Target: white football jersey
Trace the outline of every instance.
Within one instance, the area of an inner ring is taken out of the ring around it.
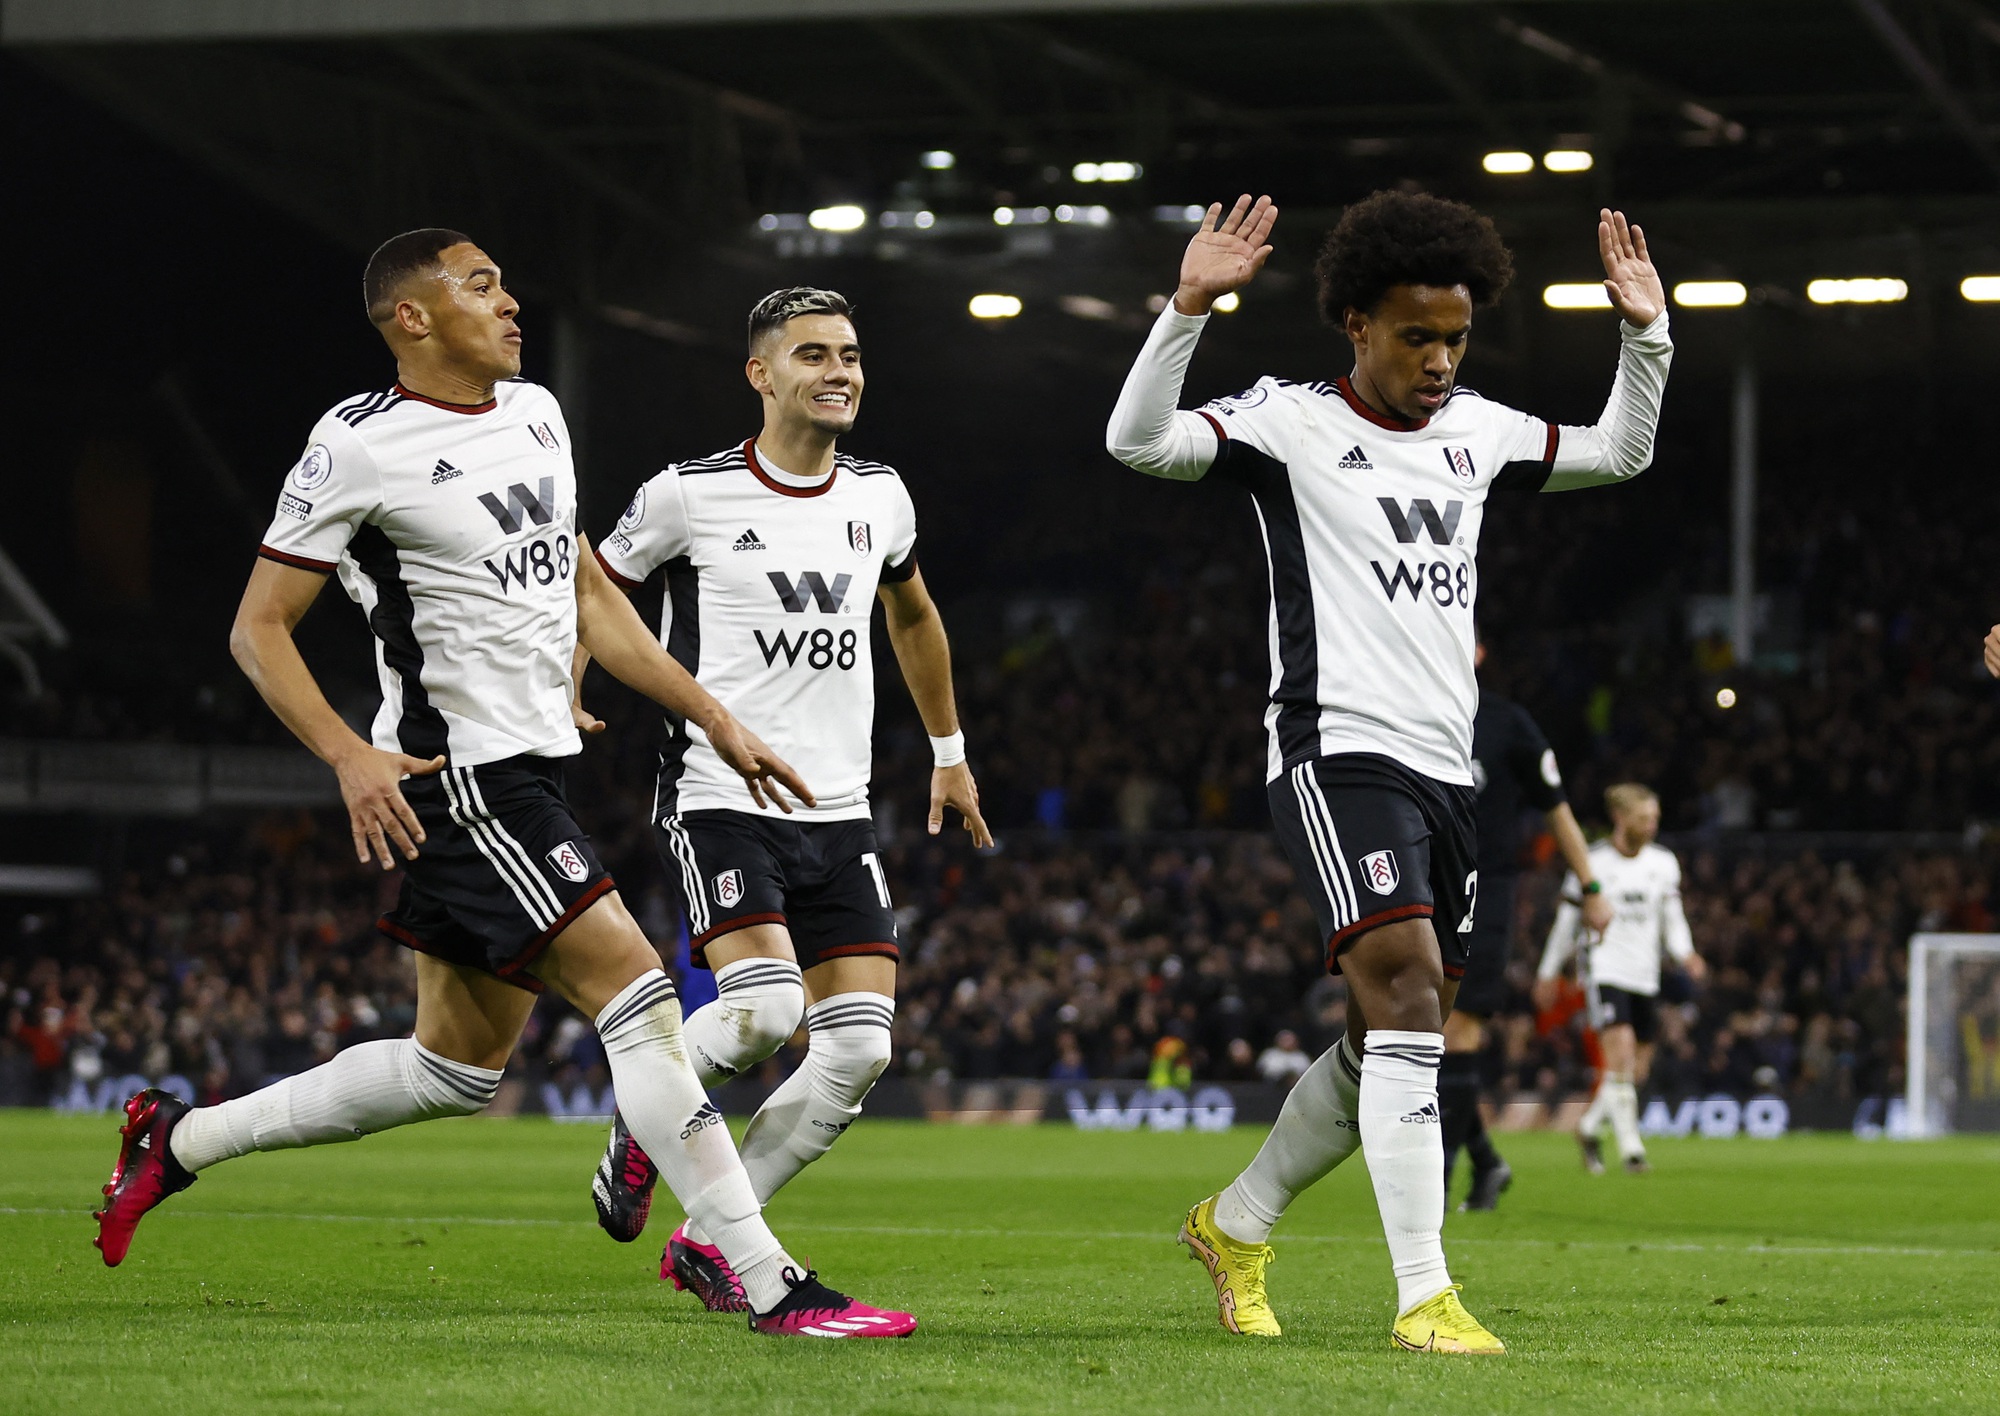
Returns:
[[[1649,996],[1659,992],[1662,953],[1683,962],[1695,952],[1682,901],[1680,863],[1672,851],[1651,843],[1629,858],[1607,839],[1593,845],[1589,854],[1591,868],[1615,914],[1613,922],[1596,942],[1581,941],[1586,950],[1582,971],[1594,982]],[[1572,871],[1564,878],[1561,903],[1538,970],[1540,978],[1554,978],[1579,946],[1582,925],[1580,884]]]
[[[868,817],[874,699],[870,628],[878,584],[914,575],[915,510],[900,476],[884,465],[837,454],[832,472],[817,481],[791,475],[765,461],[753,440],[713,456],[667,468],[642,485],[616,528],[595,547],[608,574],[630,589],[664,565],[667,583],[660,637],[669,652],[730,711],[800,773],[817,798],[816,808],[795,808],[799,820],[842,820]],[[741,778],[717,756],[698,727],[670,717],[656,795],[655,820],[698,809],[755,810]]]
[[[396,387],[346,401],[323,416],[287,479],[259,554],[280,563],[339,576],[345,591],[362,607],[374,636],[383,701],[371,732],[375,747],[426,758],[444,753],[455,766],[476,766],[516,755],[565,756],[581,751],[569,708],[576,629],[575,572],[576,486],[567,430],[555,396],[538,385],[514,379],[497,386],[494,399],[477,406],[445,404]]]
[[[1345,382],[1297,384],[1266,377],[1248,391],[1203,406],[1220,444],[1208,476],[1237,482],[1253,494],[1267,552],[1271,594],[1268,777],[1315,756],[1358,752],[1382,754],[1438,781],[1471,785],[1472,728],[1479,698],[1474,669],[1477,550],[1488,493],[1511,487],[1538,492],[1554,466],[1559,438],[1556,426],[1457,389],[1438,413],[1419,425],[1383,416],[1364,405]]]

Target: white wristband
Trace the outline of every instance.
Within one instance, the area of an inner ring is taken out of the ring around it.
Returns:
[[[946,768],[962,764],[966,759],[964,734],[962,730],[943,737],[931,736],[930,740],[934,755],[934,767]]]

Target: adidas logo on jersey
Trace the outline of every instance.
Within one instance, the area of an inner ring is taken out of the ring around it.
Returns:
[[[1355,445],[1339,461],[1338,468],[1348,470],[1372,470],[1373,464],[1359,445]]]
[[[753,529],[747,529],[736,539],[731,548],[737,551],[747,551],[768,549],[758,537]]]
[[[434,486],[463,475],[462,470],[441,458],[437,462],[432,472],[430,483]]]

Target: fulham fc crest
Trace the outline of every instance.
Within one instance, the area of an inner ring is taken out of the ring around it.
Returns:
[[[737,869],[730,869],[715,876],[712,883],[714,896],[718,905],[725,908],[733,906],[741,900],[744,894],[742,873]]]
[[[1462,483],[1470,485],[1477,479],[1474,463],[1469,448],[1453,446],[1449,446],[1444,449],[1444,456],[1454,477]]]
[[[547,853],[546,859],[557,874],[572,882],[580,883],[585,880],[589,872],[588,864],[574,841],[567,841]]]
[[[559,450],[558,441],[547,423],[529,424],[529,431],[541,445],[549,452],[555,452]]]
[[[872,550],[872,538],[870,524],[864,521],[850,521],[847,526],[850,545],[858,557],[867,558]]]
[[[1399,883],[1399,872],[1393,850],[1383,850],[1362,857],[1359,863],[1367,886],[1375,893],[1386,896],[1392,893]]]

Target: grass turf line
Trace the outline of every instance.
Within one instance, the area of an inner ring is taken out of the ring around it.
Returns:
[[[1990,1282],[2000,1260],[2000,1140],[1975,1138],[1907,1145],[1832,1137],[1655,1143],[1653,1176],[1586,1178],[1563,1136],[1504,1137],[1518,1180],[1497,1214],[1451,1216],[1446,1247],[1468,1302],[1513,1348],[1502,1360],[1424,1358],[1390,1350],[1393,1288],[1363,1164],[1350,1163],[1298,1203],[1278,1232],[1270,1287],[1287,1336],[1256,1343],[1220,1331],[1206,1275],[1171,1242],[1182,1212],[1247,1160],[1260,1133],[1155,1135],[863,1122],[773,1205],[778,1233],[838,1287],[919,1313],[924,1327],[907,1343],[814,1343],[752,1338],[739,1319],[707,1314],[653,1276],[675,1212],[664,1194],[644,1240],[621,1248],[595,1231],[585,1187],[601,1140],[595,1129],[529,1120],[436,1122],[346,1145],[228,1162],[146,1221],[125,1266],[107,1271],[89,1245],[91,1208],[115,1150],[112,1120],[0,1111],[0,1365],[10,1414],[160,1410],[405,1413],[588,1412],[685,1402],[698,1411],[979,1412],[1358,1409],[1389,1412],[1873,1411],[1988,1406],[2000,1375],[1988,1336],[2000,1322]]]

